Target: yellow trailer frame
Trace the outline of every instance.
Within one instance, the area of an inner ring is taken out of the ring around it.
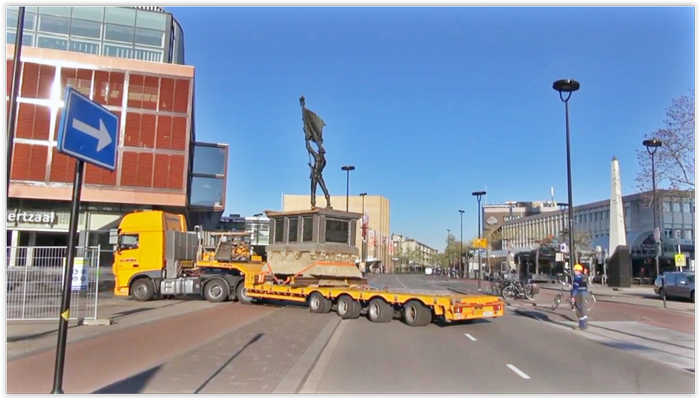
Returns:
[[[401,312],[404,319],[411,319],[407,312],[419,310],[421,306],[431,311],[429,320],[415,323],[415,325],[429,324],[434,316],[448,322],[501,317],[505,315],[505,304],[500,298],[489,295],[473,295],[438,293],[419,291],[380,289],[365,285],[331,286],[295,284],[294,279],[281,284],[272,276],[275,281],[266,281],[265,277],[272,274],[262,271],[262,266],[259,274],[245,272],[245,296],[250,298],[269,299],[309,304],[312,312],[319,313],[331,312],[331,306],[335,304],[339,315],[342,304],[354,303],[362,309],[366,309],[379,301],[389,306],[395,311]],[[325,306],[313,308],[313,300],[326,301]],[[360,309],[349,315],[343,318],[357,318],[360,314]]]

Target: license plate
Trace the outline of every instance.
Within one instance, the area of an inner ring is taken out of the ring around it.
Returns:
[[[486,317],[493,317],[493,312],[491,311],[485,311],[484,313],[483,311],[483,316]]]

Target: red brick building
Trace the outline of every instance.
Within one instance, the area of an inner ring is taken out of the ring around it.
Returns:
[[[161,209],[187,214],[190,225],[217,223],[225,206],[226,174],[228,149],[226,145],[196,142],[193,115],[193,101],[195,68],[191,66],[151,62],[23,46],[16,126],[7,213],[8,246],[63,245],[67,242],[68,218],[76,160],[55,151],[64,87],[70,85],[116,114],[120,123],[117,168],[112,172],[86,164],[79,228],[81,245],[101,245],[109,250],[108,242],[109,230],[116,227],[121,216],[136,209]],[[8,44],[6,50],[7,58],[7,108],[9,112],[14,46]],[[46,215],[51,217],[30,218],[17,216],[26,213]]]

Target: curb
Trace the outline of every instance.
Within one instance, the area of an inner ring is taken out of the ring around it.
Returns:
[[[274,394],[295,394],[303,387],[312,371],[315,367],[320,356],[327,346],[331,338],[342,320],[341,318],[331,314],[332,319],[327,324],[311,344],[278,384],[271,393]]]

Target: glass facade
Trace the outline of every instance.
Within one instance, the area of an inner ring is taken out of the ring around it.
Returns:
[[[208,143],[195,142],[192,146],[192,156],[191,187],[189,197],[189,205],[198,207],[224,206],[225,194],[225,180],[227,164],[228,150],[228,146]]]
[[[156,62],[168,62],[172,52],[170,42],[171,35],[169,27],[172,21],[171,14],[125,7],[26,7],[23,44],[37,47]],[[14,44],[18,14],[18,6],[7,7],[7,17],[6,40],[8,44]]]

